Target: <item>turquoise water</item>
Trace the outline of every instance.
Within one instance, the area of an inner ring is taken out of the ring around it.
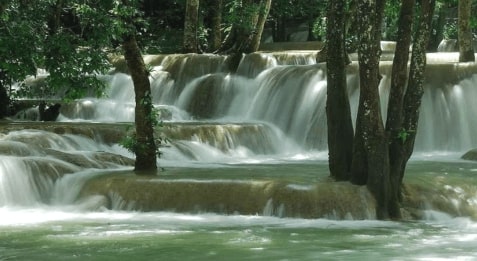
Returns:
[[[415,222],[367,221],[338,221],[319,219],[315,220],[293,219],[257,216],[224,216],[212,214],[200,214],[192,215],[162,212],[154,213],[143,213],[123,212],[75,213],[49,210],[16,210],[18,217],[34,216],[35,222],[5,226],[1,226],[0,241],[0,260],[477,260],[477,224],[465,218],[451,218],[435,212],[433,220]]]
[[[425,220],[413,221],[340,220],[284,218],[256,215],[222,215],[211,213],[193,213],[114,211],[106,209],[89,210],[86,204],[79,205],[12,207],[5,206],[0,209],[0,260],[477,260],[477,222],[465,217],[454,217],[432,210],[426,211]],[[223,178],[228,179],[243,174],[241,179],[262,178],[286,178],[285,173],[295,173],[296,178],[289,174],[287,180],[298,182],[314,182],[326,178],[326,163],[305,162],[252,165],[225,165],[221,168],[199,168],[194,169],[166,168],[164,179],[180,178],[210,179],[224,173]],[[442,181],[451,189],[465,193],[474,193],[464,186],[475,188],[477,163],[457,160],[429,160],[422,157],[411,161],[406,178],[409,183],[427,185]],[[312,173],[321,173],[314,177]]]

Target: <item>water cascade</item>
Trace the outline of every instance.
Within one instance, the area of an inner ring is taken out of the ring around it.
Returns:
[[[199,254],[203,259],[237,253],[230,245],[251,250],[243,255],[260,260],[256,250],[267,254],[262,259],[274,259],[280,248],[298,242],[307,249],[297,252],[297,260],[314,260],[327,257],[361,257],[357,252],[315,250],[321,238],[332,239],[335,234],[340,234],[351,243],[361,236],[352,231],[364,231],[361,235],[390,256],[400,256],[403,245],[421,259],[461,254],[462,260],[475,260],[474,246],[452,233],[466,233],[470,241],[476,238],[477,200],[477,182],[472,178],[477,169],[477,163],[460,159],[464,152],[477,147],[476,91],[477,67],[474,63],[456,63],[456,53],[429,54],[422,107],[415,152],[406,173],[403,211],[407,220],[425,220],[421,223],[373,222],[375,203],[366,188],[342,182],[333,182],[328,178],[325,105],[326,99],[326,65],[315,63],[315,52],[255,53],[244,56],[235,74],[228,72],[226,57],[215,55],[145,55],[145,62],[153,69],[150,76],[154,106],[158,109],[163,125],[157,133],[169,139],[158,162],[162,169],[156,177],[137,177],[132,171],[134,156],[118,144],[124,136],[129,134],[134,120],[134,93],[132,83],[122,59],[115,60],[115,69],[110,75],[102,76],[108,84],[105,98],[86,98],[63,104],[58,122],[46,123],[30,121],[0,122],[0,217],[0,228],[37,226],[37,233],[48,240],[79,246],[78,239],[98,252],[106,253],[116,244],[126,251],[129,247],[143,253],[143,246],[156,250],[162,248],[144,243],[150,237],[172,248],[181,247],[183,253]],[[352,114],[356,115],[359,94],[357,61],[347,67],[347,78]],[[380,88],[382,111],[385,116],[392,64],[385,57],[381,63],[382,80]],[[436,234],[448,245],[447,250],[429,256],[425,254],[433,248],[418,239],[432,240]],[[13,243],[0,243],[0,260],[5,249],[20,249]],[[199,244],[206,242],[218,248],[219,253],[205,251]],[[162,250],[173,260],[183,260],[183,255]],[[9,251],[10,257],[27,257],[20,251]],[[15,231],[8,230],[0,241],[17,235]],[[383,240],[390,231],[397,236]],[[54,226],[54,232],[45,232],[50,224]],[[68,256],[55,251],[58,257]],[[98,240],[99,235],[108,239]]]

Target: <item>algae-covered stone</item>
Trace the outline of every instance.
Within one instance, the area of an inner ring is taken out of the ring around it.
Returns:
[[[477,161],[477,149],[473,149],[469,151],[464,154],[461,158],[466,160],[470,160]]]

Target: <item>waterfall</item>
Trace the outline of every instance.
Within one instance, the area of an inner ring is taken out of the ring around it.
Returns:
[[[127,155],[123,149],[108,145],[80,136],[67,134],[61,135],[46,131],[30,130],[23,130],[19,131],[12,131],[5,135],[0,136],[0,207],[29,207],[50,204],[61,204],[72,203],[77,197],[82,186],[77,185],[85,182],[92,174],[94,169],[118,168],[132,165],[132,160],[128,163],[121,154]]]
[[[324,64],[316,64],[314,60],[314,52],[290,52],[286,53],[255,53],[244,56],[236,74],[227,71],[225,57],[216,55],[176,55],[148,56],[146,61],[155,66],[150,78],[155,105],[162,113],[164,122],[212,122],[220,124],[230,122],[237,124],[264,123],[275,127],[281,131],[290,142],[295,143],[304,150],[327,151],[327,133],[325,105],[326,101],[326,68]],[[463,151],[477,146],[477,140],[472,131],[477,125],[474,115],[477,109],[472,97],[476,95],[474,86],[477,82],[476,65],[455,63],[455,53],[436,53],[429,55],[419,126],[416,143],[416,151]],[[96,100],[83,100],[76,103],[74,110],[65,108],[63,120],[80,120],[126,122],[134,121],[133,87],[129,75],[118,73],[111,77],[108,99]],[[347,80],[352,113],[354,122],[356,116],[359,97],[359,82],[357,62],[353,62],[348,68]],[[380,66],[383,77],[380,86],[382,114],[385,121],[392,63],[384,60]]]
[[[132,174],[133,155],[116,144],[128,132],[127,128],[134,120],[134,89],[130,76],[121,70],[103,77],[108,84],[105,98],[86,98],[63,105],[59,123],[25,123],[15,130],[6,130],[0,136],[0,209],[17,208],[55,208],[73,210],[100,210],[106,208],[117,210],[199,212],[205,211],[228,214],[265,215],[306,218],[359,219],[374,218],[375,204],[366,188],[338,182],[328,182],[326,106],[326,65],[315,63],[314,52],[289,52],[285,53],[255,53],[244,56],[235,74],[228,71],[226,57],[217,55],[167,55],[145,56],[146,63],[152,67],[150,77],[153,102],[164,124],[157,133],[168,138],[158,165],[167,169],[157,177],[141,177]],[[477,107],[475,103],[477,78],[475,64],[455,64],[455,54],[430,54],[426,75],[416,147],[416,151],[425,153],[450,152],[454,155],[477,146],[473,130],[477,129]],[[458,205],[450,213],[475,216],[475,184],[460,188],[460,184],[468,184],[469,180],[448,181],[462,171],[475,173],[475,165],[458,162],[449,170],[431,162],[422,164],[417,160],[410,163],[411,179],[426,174],[423,180],[427,182],[436,175],[434,183],[406,182],[411,209],[420,209],[425,202],[434,209],[445,211],[447,206]],[[347,66],[347,81],[352,115],[355,122],[359,97],[359,78],[357,61]],[[381,61],[380,68],[383,77],[379,87],[381,98],[382,113],[385,119],[390,86],[391,61]],[[17,130],[29,124],[48,130]],[[92,129],[102,125],[102,136]],[[441,207],[442,195],[448,195],[448,200]]]

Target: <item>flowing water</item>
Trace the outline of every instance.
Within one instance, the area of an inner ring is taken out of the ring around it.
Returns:
[[[315,64],[313,52],[290,52],[286,53],[256,53],[244,57],[236,74],[227,73],[224,57],[212,55],[185,55],[147,56],[145,61],[155,67],[151,77],[153,100],[164,122],[163,132],[170,140],[157,163],[164,169],[157,178],[137,178],[132,172],[133,156],[117,143],[134,118],[134,95],[130,76],[117,72],[106,77],[109,84],[106,99],[87,98],[64,105],[58,123],[1,123],[0,146],[0,260],[337,260],[477,260],[477,162],[459,159],[464,152],[477,147],[476,91],[477,69],[474,64],[455,64],[455,54],[430,54],[416,150],[406,173],[406,221],[375,221],[374,203],[365,188],[329,181],[327,164],[325,104],[326,94],[326,71],[323,65]],[[356,114],[358,95],[356,62],[348,70],[348,85],[353,114]],[[384,114],[388,92],[390,63],[383,61],[381,67],[384,76],[380,88]]]

